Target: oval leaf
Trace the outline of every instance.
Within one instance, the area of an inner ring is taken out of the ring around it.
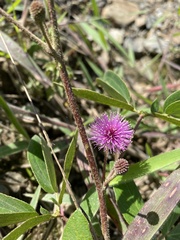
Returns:
[[[68,221],[64,229],[63,236],[62,235],[62,240],[80,240],[84,239],[89,240],[93,240],[89,226],[89,224],[87,220],[83,214],[82,214],[81,210],[77,209],[71,216]]]
[[[87,193],[80,206],[81,206],[86,213],[90,220],[92,220],[95,215],[97,212],[99,208],[99,204],[98,195],[96,190],[95,187],[93,187],[89,189]]]
[[[180,90],[177,91],[173,93],[167,97],[164,103],[163,110],[165,112],[166,112],[166,108],[171,104],[175,102],[180,100]]]
[[[104,95],[87,89],[73,88],[73,93],[78,97],[83,98],[97,102],[105,105],[112,106],[128,110],[135,111],[133,107],[134,106],[129,105],[128,103],[120,101],[116,99],[111,98]]]
[[[159,104],[158,99],[155,99],[152,104],[151,107],[151,112],[154,113],[159,111]]]
[[[107,84],[117,93],[116,96],[119,96],[118,100],[122,100],[121,98],[125,99],[129,104],[130,100],[130,95],[128,90],[123,80],[116,74],[112,71],[111,72],[110,70],[106,72],[102,80],[103,82]],[[113,96],[114,92],[109,91],[107,92],[111,97],[115,98],[117,97]],[[109,89],[104,89],[107,90]]]
[[[172,115],[174,117],[180,118],[180,100],[174,102],[173,103],[168,105],[165,110],[165,113],[169,115]]]
[[[11,224],[15,224],[21,222],[38,215],[38,214],[34,209],[34,208],[27,203],[24,202],[18,199],[8,196],[4,194],[0,193],[0,226],[6,226]]]
[[[50,220],[52,218],[51,215],[41,215],[43,216],[39,216],[29,219],[13,230],[7,235],[2,239],[5,240],[11,240],[18,239],[18,237],[19,237],[28,230],[36,226],[41,223],[43,223]]]
[[[110,84],[105,82],[101,79],[97,78],[96,80],[99,85],[101,85],[101,86],[103,89],[109,96],[114,98],[115,99],[119,100],[123,102],[127,102],[125,98],[121,95],[119,94],[117,90],[113,88]]]
[[[41,187],[42,187],[44,191],[50,193],[54,193],[54,190],[52,185],[50,181],[46,166],[43,156],[41,146],[41,139],[39,136],[35,135],[31,140],[28,149],[27,156],[28,160],[30,163],[31,167],[36,179]]]
[[[133,221],[135,216],[136,216],[142,207],[143,205],[143,201],[138,189],[134,181],[130,181],[129,183],[117,185],[119,186],[113,188],[115,195],[117,204],[127,223],[129,224]]]

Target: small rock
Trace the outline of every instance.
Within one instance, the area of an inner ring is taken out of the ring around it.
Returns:
[[[111,28],[109,31],[109,34],[120,44],[124,43],[123,42],[125,31],[124,29]]]
[[[116,24],[120,26],[125,26],[133,22],[136,18],[138,13],[139,13],[139,9],[137,5],[133,3],[129,2],[128,2],[125,0],[114,0],[112,3],[112,4],[105,6],[102,11],[102,17],[107,18],[108,18],[114,22]]]
[[[153,15],[149,15],[147,18],[146,23],[146,27],[147,29],[151,29],[153,26],[153,25],[156,21],[156,17]]]
[[[137,17],[135,21],[136,26],[139,28],[140,28],[146,25],[146,23],[147,17],[144,15]]]
[[[144,43],[144,39],[139,37],[140,38],[131,39],[133,38],[126,38],[124,42],[124,47],[127,48],[127,49],[131,47],[134,52],[136,53],[140,53],[144,52],[144,46],[143,48]]]
[[[151,36],[144,41],[144,47],[148,52],[157,54],[157,53],[159,54],[160,52],[160,54],[166,50],[168,46],[169,42],[168,41],[157,37],[158,36],[153,35]]]

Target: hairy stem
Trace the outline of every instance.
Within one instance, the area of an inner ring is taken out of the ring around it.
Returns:
[[[99,176],[98,169],[93,155],[87,135],[81,118],[79,109],[74,95],[71,87],[69,78],[67,72],[65,62],[64,62],[59,33],[57,23],[56,14],[54,8],[54,1],[52,0],[48,0],[48,4],[51,21],[53,30],[54,46],[55,49],[59,54],[61,58],[60,64],[60,75],[63,82],[70,107],[81,137],[85,150],[87,158],[88,161],[91,169],[93,179],[95,183],[96,189],[97,190],[100,204],[100,210],[101,226],[103,235],[105,240],[109,240],[109,230],[107,218],[107,212],[105,199],[104,192],[102,188],[102,185],[101,180]]]

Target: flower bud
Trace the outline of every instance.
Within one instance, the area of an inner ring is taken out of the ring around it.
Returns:
[[[43,3],[37,0],[35,0],[31,3],[30,8],[30,13],[32,18],[36,23],[37,24],[41,24],[44,20],[45,22],[45,9]]]
[[[120,175],[126,173],[128,171],[129,165],[128,161],[125,159],[121,158],[119,159],[115,162],[114,168],[116,173],[116,174]]]

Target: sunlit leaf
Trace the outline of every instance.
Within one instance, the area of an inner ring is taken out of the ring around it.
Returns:
[[[31,140],[29,145],[27,155],[28,161],[29,161],[33,172],[36,179],[40,185],[44,190],[44,191],[49,193],[53,193],[55,192],[50,180],[49,177],[44,159],[42,152],[41,145],[41,139],[39,136],[35,135]]]
[[[159,103],[158,99],[155,99],[152,104],[151,107],[151,112],[154,113],[159,111]]]
[[[90,220],[91,218],[91,221],[97,212],[99,208],[99,202],[97,192],[95,188],[96,187],[91,187],[93,188],[90,188],[82,202],[80,206],[81,206],[88,216]]]
[[[128,90],[125,84],[121,78],[116,74],[112,71],[107,71],[102,79],[97,79],[97,81],[109,95],[110,96],[116,99],[125,102],[130,102],[130,95]]]
[[[167,97],[164,103],[163,110],[165,112],[166,112],[166,108],[171,104],[175,102],[180,100],[180,90],[177,91],[173,93]]]
[[[71,215],[68,221],[65,226],[62,237],[62,240],[80,240],[84,239],[89,240],[93,240],[89,226],[89,224],[87,220],[83,214],[82,214],[81,210],[78,209]]]
[[[116,187],[113,188],[118,206],[126,221],[126,222],[130,224],[134,219],[134,218],[138,213],[142,207],[143,205],[143,201],[138,189],[133,180],[124,184],[120,184]]]
[[[38,214],[34,209],[32,206],[27,203],[20,200],[4,194],[0,193],[0,226],[6,226],[11,224],[15,224],[21,222],[38,215]]]
[[[128,110],[135,111],[133,107],[129,104],[125,102],[120,101],[116,99],[108,97],[102,94],[89,90],[85,89],[73,88],[73,90],[74,94],[78,97],[83,98],[100,103],[105,105],[112,106]]]
[[[165,112],[166,114],[171,115],[174,117],[180,118],[180,100],[176,101],[170,104],[166,107]]]
[[[17,237],[19,237],[28,230],[36,226],[41,223],[47,222],[48,221],[52,218],[51,215],[44,215],[40,216],[37,216],[29,219],[14,229],[7,235],[2,239],[5,240],[14,240],[19,238]]]

